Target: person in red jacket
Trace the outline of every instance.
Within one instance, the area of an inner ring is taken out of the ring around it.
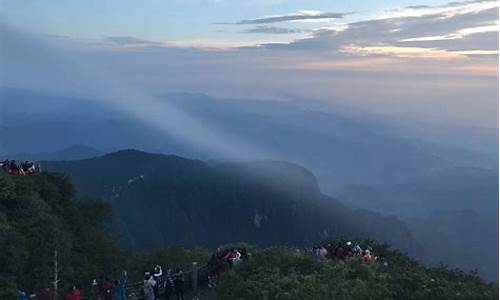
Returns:
[[[73,285],[70,289],[69,293],[66,295],[65,300],[80,300],[81,298],[79,290]]]

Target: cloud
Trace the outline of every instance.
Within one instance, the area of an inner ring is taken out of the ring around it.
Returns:
[[[294,28],[290,29],[291,28],[286,28],[270,26],[258,26],[253,28],[242,31],[242,33],[247,33],[268,34],[293,34],[302,33],[303,31],[304,30],[298,28]]]
[[[277,15],[265,17],[260,18],[252,19],[241,20],[234,23],[217,23],[220,24],[235,24],[239,25],[254,24],[265,24],[282,22],[293,21],[301,21],[318,20],[341,19],[347,15],[352,14],[352,12],[346,13],[319,12],[319,11],[301,11],[296,13],[281,15]]]
[[[366,47],[348,46],[341,49],[341,52],[358,55],[388,55],[403,58],[436,58],[449,59],[462,58],[466,56],[483,55],[494,55],[498,54],[498,51],[492,50],[472,50],[452,51],[448,51],[434,48],[418,47],[385,46],[368,46]]]
[[[411,6],[406,6],[405,9],[424,9],[431,8],[431,6],[425,5],[413,5]]]
[[[489,55],[498,52],[498,3],[494,1],[480,1],[476,2],[466,1],[460,5],[456,3],[445,6],[426,8],[426,14],[408,16],[403,12],[396,17],[377,18],[356,22],[348,23],[343,30],[317,30],[313,32],[312,37],[296,40],[287,45],[262,45],[261,47],[285,51],[299,51],[313,53],[322,53],[327,56],[331,56],[347,54],[352,55],[384,55],[398,57],[422,57],[439,59],[452,57],[457,58],[471,53]]]
[[[398,40],[414,36],[391,31],[398,27],[404,33],[409,19],[383,21],[348,24],[344,31],[322,30],[314,33],[314,37],[287,44],[249,48],[215,49],[206,50],[192,47],[171,47],[168,42],[161,46],[111,47],[106,43],[88,45],[66,39],[53,39],[49,42],[45,36],[20,34],[17,30],[9,32],[6,27],[0,28],[0,36],[4,60],[1,85],[44,91],[55,94],[94,99],[105,102],[185,142],[231,158],[235,153],[251,157],[267,157],[269,152],[258,145],[252,145],[224,133],[224,129],[214,124],[210,126],[172,107],[166,106],[154,96],[172,92],[198,92],[219,97],[271,99],[306,99],[312,103],[317,100],[336,105],[352,105],[376,112],[396,114],[426,120],[433,114],[441,120],[466,121],[491,124],[498,120],[498,59],[477,50],[487,49],[476,42],[488,38],[479,34],[471,34],[462,39],[447,41],[454,43],[437,46],[398,44]],[[449,51],[462,51],[452,57],[448,57]],[[349,44],[358,49],[349,53]]]
[[[78,70],[64,69],[65,64],[60,55],[47,55],[47,48],[36,49],[32,43],[20,43],[32,38],[13,32],[0,34],[5,60],[3,85],[60,90],[69,88],[68,94],[102,92],[105,99],[109,90],[113,105],[120,106],[121,101],[133,103],[126,109],[133,114],[137,104],[141,116],[151,114],[154,125],[167,128],[170,135],[183,130],[174,123],[163,121],[148,106],[155,107],[151,95],[174,91],[201,92],[216,96],[275,99],[305,98],[363,107],[377,112],[396,111],[402,115],[426,117],[438,104],[442,109],[435,114],[446,114],[443,118],[455,119],[466,118],[479,122],[491,121],[498,117],[498,58],[494,54],[498,52],[498,4],[492,8],[492,2],[468,2],[453,4],[453,8],[440,6],[422,9],[427,12],[409,15],[403,11],[398,16],[382,17],[378,16],[362,21],[347,23],[340,28],[325,28],[308,32],[308,37],[296,40],[290,43],[273,44],[262,42],[256,46],[255,39],[220,41],[214,40],[155,43],[127,37],[105,39],[101,46],[70,43],[65,39],[54,41],[54,45],[67,52],[68,62],[94,67],[89,73],[117,82],[108,83],[98,78],[97,83],[87,84]],[[194,130],[183,138],[191,142],[202,136],[214,135],[193,125]],[[268,34],[266,40],[275,42],[293,36]],[[271,32],[281,31],[258,23],[254,29]],[[244,140],[238,151],[247,153],[253,151],[252,147],[245,146]],[[220,141],[223,149],[212,150],[229,152],[230,143]],[[148,107],[144,108],[135,99],[144,98]],[[173,120],[184,122],[171,112]],[[206,44],[214,45],[209,49],[199,47]]]
[[[156,46],[161,45],[161,43],[145,40],[129,36],[109,36],[111,37],[106,37],[103,41],[106,43],[117,44],[115,45],[126,46],[136,46],[140,45],[145,46]]]

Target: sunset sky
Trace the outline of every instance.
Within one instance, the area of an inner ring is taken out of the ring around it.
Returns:
[[[210,0],[144,1],[133,0],[99,1],[69,1],[1,0],[3,73],[2,85],[92,96],[99,90],[87,88],[95,78],[82,76],[86,72],[111,80],[118,86],[123,83],[152,94],[174,91],[207,93],[215,96],[286,100],[299,98],[352,106],[375,112],[426,119],[491,126],[498,125],[498,1],[479,1],[454,2],[438,1],[305,1],[269,0],[247,1]],[[79,74],[77,79],[67,74]]]

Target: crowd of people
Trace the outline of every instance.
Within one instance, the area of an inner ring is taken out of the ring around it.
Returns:
[[[319,245],[306,250],[308,252],[312,255],[318,259],[335,259],[344,260],[353,257],[360,257],[363,261],[368,263],[378,259],[373,248],[370,246],[368,246],[364,249],[362,249],[359,243],[355,242],[348,241],[344,243],[340,242],[336,245],[331,243],[324,245]]]
[[[104,278],[101,280],[94,279],[91,284],[90,291],[90,297],[85,299],[96,300],[123,300],[127,299],[126,295],[127,281],[127,272],[123,271],[119,279],[113,281],[108,278]],[[66,295],[65,300],[80,300],[81,297],[80,292],[76,287],[77,286],[72,286],[69,291]]]
[[[113,282],[107,278],[98,281],[95,278],[91,284],[90,297],[85,299],[96,300],[124,300],[128,299],[135,300],[141,298],[145,300],[160,300],[160,294],[162,299],[169,300],[173,295],[176,300],[183,300],[185,288],[184,273],[182,269],[178,268],[174,270],[170,269],[163,271],[161,265],[157,265],[149,272],[145,272],[143,284],[143,298],[138,295],[133,293],[127,297],[127,272],[124,270],[119,279]],[[333,259],[344,260],[355,257],[361,258],[364,262],[368,263],[378,260],[383,260],[378,257],[372,247],[368,246],[364,249],[356,242],[347,241],[334,244],[330,243],[305,249],[306,252],[319,260]],[[242,262],[249,259],[250,255],[246,248],[230,248],[218,247],[211,257],[207,264],[208,278],[208,288],[214,288],[221,274],[233,268]],[[68,300],[81,300],[80,291],[74,286],[72,286],[63,299]],[[53,300],[52,292],[50,288],[43,288],[35,299],[39,300]],[[18,300],[27,300],[28,298],[24,291],[19,291]]]
[[[216,286],[218,279],[223,272],[232,268],[240,263],[241,261],[248,260],[250,256],[246,248],[239,249],[235,248],[227,249],[220,246],[212,255],[207,265],[208,271],[208,287],[212,288]]]
[[[90,296],[90,300],[123,300],[127,299],[126,295],[127,281],[127,272],[123,271],[119,279],[113,281],[108,278],[101,280],[94,279],[91,285]],[[78,300],[76,299],[65,299],[68,300]]]
[[[16,176],[28,176],[32,174],[37,173],[41,171],[40,165],[33,162],[27,160],[18,164],[15,160],[4,159],[6,160],[0,162],[0,170],[1,170],[11,175]]]
[[[145,274],[143,291],[144,295],[144,300],[160,300],[160,292],[163,292],[163,299],[168,300],[173,294],[177,300],[184,300],[184,274],[181,268],[178,268],[173,271],[171,269],[167,269],[164,273],[160,265],[156,265],[151,272],[146,272]]]
[[[184,300],[185,282],[183,269],[179,268],[174,270],[170,269],[163,271],[161,265],[156,265],[151,272],[145,272],[143,290],[144,300],[159,300],[161,295],[161,299],[169,300],[173,295],[176,300]],[[212,255],[207,265],[208,277],[208,287],[212,288],[216,286],[217,280],[221,274],[237,265],[243,260],[247,260],[250,254],[248,253],[246,248],[229,248],[219,247]]]
[[[127,276],[126,270],[122,272],[120,279],[115,280],[114,282],[107,278],[100,280],[94,279],[90,286],[90,293],[83,299],[96,300],[126,300]],[[45,287],[35,294],[29,295],[23,290],[18,290],[18,300],[26,300],[30,299],[43,300],[54,300],[55,298],[53,290],[51,287]],[[79,289],[73,284],[66,293],[63,294],[63,300],[80,300],[83,298]]]

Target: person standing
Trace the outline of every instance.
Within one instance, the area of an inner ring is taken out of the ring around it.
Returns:
[[[16,299],[21,300],[27,300],[27,295],[25,291],[21,289],[21,290],[18,291],[18,298]]]
[[[179,268],[177,268],[175,272],[174,279],[174,287],[177,299],[178,300],[183,300],[184,284],[184,278],[183,271]]]
[[[70,289],[68,293],[65,298],[65,300],[80,300],[81,298],[81,296],[79,290],[73,285]]]
[[[159,287],[160,287],[163,274],[161,266],[157,264],[154,269],[153,274],[153,278],[155,282],[154,290],[155,300],[159,300]]]
[[[15,160],[11,160],[10,163],[10,174],[13,175],[19,175],[19,167],[17,165]]]
[[[51,289],[48,287],[46,287],[41,290],[37,299],[40,300],[53,300],[53,295]]]
[[[170,299],[170,295],[173,293],[174,287],[174,282],[171,269],[167,269],[166,273],[165,274],[164,280],[163,282],[164,286],[165,300],[169,300]]]
[[[154,288],[156,283],[150,273],[151,272],[147,272],[145,273],[144,284],[144,299],[147,300],[154,300],[155,296],[154,293]]]
[[[241,254],[241,259],[244,260],[248,260],[249,258],[249,254],[246,248],[242,248],[240,252]]]
[[[106,300],[113,300],[113,285],[111,281],[107,278],[106,278],[103,285],[102,286],[101,295],[101,299]]]
[[[365,250],[365,253],[362,258],[364,262],[371,262],[372,260],[372,256],[370,250],[366,249],[368,250]]]
[[[117,280],[115,281],[114,290],[114,300],[124,300],[126,299],[125,292],[125,288],[123,283],[122,280]]]
[[[99,287],[98,283],[96,279],[94,279],[91,285],[91,287],[90,294],[91,292],[90,299],[93,300],[99,300]]]

